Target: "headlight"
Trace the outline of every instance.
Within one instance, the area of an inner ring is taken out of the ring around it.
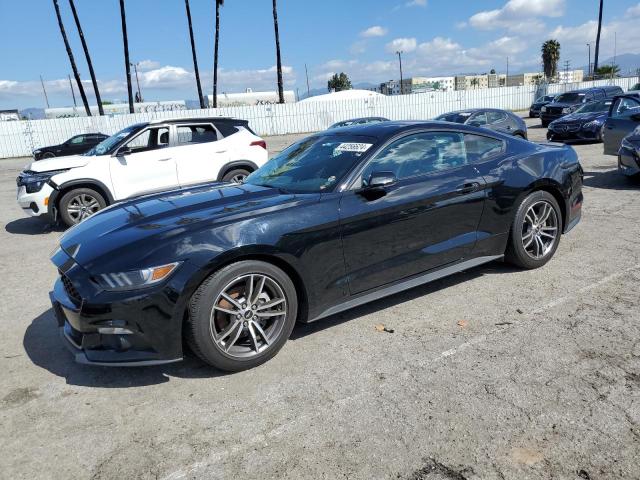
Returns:
[[[541,112],[545,112],[547,111],[547,107],[545,106],[544,105],[541,109]]]
[[[602,121],[598,120],[594,120],[584,124],[581,129],[588,130],[592,130],[594,131],[602,127]]]
[[[625,148],[634,152],[636,152],[636,154],[640,155],[640,141],[636,143],[635,144],[625,138],[625,139],[622,140],[621,145],[622,148]]]
[[[39,149],[37,149],[33,151],[34,156],[35,155],[41,153],[41,150]]]
[[[99,285],[106,290],[114,291],[125,290],[130,290],[144,287],[159,283],[169,277],[172,272],[178,267],[179,262],[175,262],[170,264],[133,271],[101,274],[95,278]]]
[[[44,184],[48,182],[50,178],[60,173],[68,171],[68,169],[59,170],[44,172],[23,172],[18,176],[17,183],[18,186],[25,186],[27,193],[35,193],[40,191],[44,185]]]
[[[562,110],[563,115],[565,113],[570,113],[572,112],[572,108],[570,107],[564,107]]]

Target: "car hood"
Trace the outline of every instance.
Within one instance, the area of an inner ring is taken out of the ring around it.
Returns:
[[[74,155],[70,156],[56,157],[54,158],[41,160],[32,162],[26,169],[36,172],[43,172],[81,167],[84,166],[91,161],[95,157],[79,155]]]
[[[608,116],[608,112],[590,112],[586,113],[573,113],[566,115],[559,120],[552,123],[555,123],[580,122],[589,122],[600,118],[604,119]]]
[[[169,261],[187,260],[189,248],[176,248],[177,244],[188,243],[193,236],[203,231],[212,231],[210,238],[215,239],[215,235],[224,235],[226,243],[238,230],[232,227],[240,222],[255,220],[256,216],[263,215],[295,205],[302,201],[317,200],[321,194],[296,195],[284,193],[277,189],[250,185],[236,185],[218,183],[194,188],[177,190],[141,197],[113,205],[68,230],[61,239],[60,247],[81,265],[91,271],[96,267],[102,271],[122,265],[149,267],[145,263],[147,258],[158,258],[158,251],[170,250],[172,257]],[[241,244],[251,239],[233,238],[232,243]],[[209,245],[212,250],[216,245]],[[228,231],[223,230],[228,225]]]

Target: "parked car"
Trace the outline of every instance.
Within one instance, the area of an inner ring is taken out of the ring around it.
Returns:
[[[640,96],[640,83],[636,83],[628,90],[627,94],[638,96]]]
[[[77,361],[103,365],[142,365],[179,361],[183,356],[183,336],[199,358],[223,370],[236,371],[254,367],[273,357],[287,340],[296,322],[311,322],[409,288],[504,257],[513,264],[526,269],[541,267],[553,257],[562,236],[580,221],[582,200],[582,171],[576,152],[568,145],[536,144],[486,129],[440,122],[388,122],[324,131],[298,141],[249,176],[243,184],[217,184],[162,193],[122,202],[93,216],[65,233],[51,259],[60,272],[51,297],[64,341],[74,353]]]
[[[527,138],[527,127],[523,119],[512,113],[504,110],[483,108],[485,109],[470,109],[451,112],[439,116],[434,120],[470,125],[468,126],[483,127],[509,135],[518,136],[525,139]]]
[[[45,216],[52,222],[60,218],[67,226],[76,224],[116,201],[152,192],[217,181],[240,182],[250,173],[265,163],[268,158],[265,141],[251,132],[247,121],[217,117],[209,118],[161,120],[136,124],[126,128],[105,140],[83,155],[61,157],[34,162],[17,177],[17,202],[28,216]]]
[[[85,153],[107,138],[109,136],[101,133],[89,133],[87,134],[75,135],[61,144],[39,148],[33,151],[33,156],[35,160],[64,156],[81,154]]]
[[[585,104],[574,112],[551,122],[549,125],[547,133],[547,139],[553,141],[576,140],[589,140],[602,141],[602,128],[608,116],[609,110],[612,103],[612,99],[606,99]]]
[[[640,125],[640,99],[632,95],[624,95],[614,98],[604,125],[603,130],[604,154],[617,156],[623,139],[627,135],[634,130]]]
[[[329,127],[329,129],[340,128],[349,126],[370,124],[373,123],[378,123],[382,122],[389,121],[387,118],[381,117],[362,117],[364,118],[359,118],[347,120],[340,122],[336,123]]]
[[[552,102],[556,95],[544,95],[535,100],[533,104],[530,107],[529,114],[529,118],[535,118],[539,117],[541,108],[546,105]]]
[[[540,115],[542,127],[547,127],[553,121],[563,116],[574,112],[584,104],[605,99],[610,98],[623,93],[622,87],[614,86],[604,86],[570,91],[565,93],[559,94],[552,102],[541,108]]]
[[[640,177],[640,126],[639,126],[622,140],[618,155],[618,169],[620,173],[627,176],[636,178]]]

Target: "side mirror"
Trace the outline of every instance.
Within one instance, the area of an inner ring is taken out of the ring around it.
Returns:
[[[125,146],[118,149],[115,156],[117,157],[121,157],[126,155],[130,155],[132,152],[130,148]]]
[[[383,189],[387,187],[396,183],[397,179],[393,172],[385,171],[379,172],[373,172],[370,176],[366,183],[363,187],[368,190],[379,189]]]

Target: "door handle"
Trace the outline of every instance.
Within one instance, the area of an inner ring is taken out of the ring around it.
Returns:
[[[217,154],[225,153],[228,151],[226,150],[222,150],[214,152]]]
[[[454,191],[458,194],[462,195],[472,193],[480,189],[480,183],[476,182],[472,182],[470,183],[466,183]]]
[[[168,157],[166,158],[159,159],[156,161],[163,162],[168,161],[172,159],[172,157]]]

